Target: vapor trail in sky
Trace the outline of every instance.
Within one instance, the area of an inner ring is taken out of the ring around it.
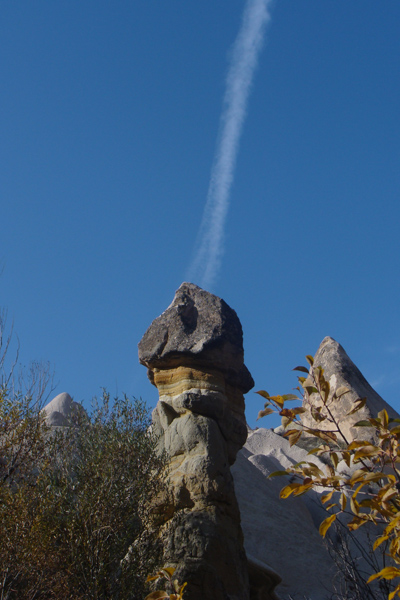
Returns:
[[[240,30],[234,44],[227,79],[218,141],[212,169],[206,204],[198,235],[194,259],[189,270],[189,280],[197,282],[203,287],[209,289],[214,283],[221,265],[225,224],[229,203],[229,195],[232,183],[241,133],[245,117],[248,97],[259,54],[263,41],[265,28],[270,19],[269,7],[273,0],[247,0]]]

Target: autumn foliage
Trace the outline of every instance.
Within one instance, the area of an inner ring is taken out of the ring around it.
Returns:
[[[291,445],[298,443],[302,437],[312,436],[317,441],[309,452],[310,460],[300,462],[291,468],[273,473],[269,476],[290,475],[292,480],[280,491],[281,498],[300,496],[313,489],[322,492],[321,500],[328,514],[318,529],[324,538],[330,527],[344,515],[348,529],[352,532],[367,524],[374,529],[373,550],[382,554],[381,568],[370,574],[367,584],[377,580],[385,581],[388,600],[400,596],[400,584],[396,580],[400,575],[400,419],[389,418],[386,410],[381,410],[376,417],[359,421],[354,425],[367,433],[362,439],[347,439],[333,408],[349,390],[343,386],[333,393],[322,368],[314,364],[313,356],[306,356],[310,367],[297,367],[300,397],[296,395],[271,396],[265,391],[258,392],[265,400],[265,408],[259,412],[259,419],[275,412],[281,416],[285,436]],[[359,398],[347,415],[355,414],[366,404],[366,398]],[[314,427],[303,425],[301,415],[307,411],[312,415]],[[326,465],[322,468],[312,461],[312,454],[320,457]],[[303,405],[288,409],[287,402],[301,399]],[[316,403],[311,402],[311,396],[318,399]]]
[[[165,460],[155,453],[156,441],[149,430],[149,418],[143,402],[126,398],[111,400],[106,392],[89,414],[79,411],[71,421],[70,426],[51,429],[46,425],[45,415],[29,397],[11,392],[4,386],[0,391],[0,599],[5,600],[48,600],[52,598],[59,600],[99,600],[113,598],[127,600],[143,598],[146,594],[145,579],[150,570],[159,567],[160,553],[156,533],[152,527],[152,499],[163,489]]]

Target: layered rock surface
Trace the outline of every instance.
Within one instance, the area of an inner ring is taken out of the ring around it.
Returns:
[[[164,528],[165,562],[177,567],[177,576],[182,581],[188,581],[187,595],[193,600],[208,598],[215,600],[248,600],[250,592],[247,561],[244,549],[239,512],[230,468],[247,437],[247,428],[244,415],[244,395],[253,385],[253,381],[243,361],[243,341],[241,324],[236,314],[224,301],[192,284],[185,283],[180,286],[170,307],[152,323],[139,344],[139,361],[147,367],[150,380],[159,390],[160,398],[153,415],[153,425],[160,436],[160,447],[165,449],[170,457],[170,476],[173,492],[172,506]],[[253,571],[257,578],[256,590],[273,588],[278,578],[260,565],[253,564]],[[263,598],[274,598],[267,591]]]

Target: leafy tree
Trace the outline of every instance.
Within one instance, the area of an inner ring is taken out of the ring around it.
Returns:
[[[26,399],[20,396],[10,396],[4,388],[0,405],[1,441],[12,448],[18,445],[27,449],[14,476],[2,477],[0,489],[0,528],[3,534],[0,549],[0,596],[1,600],[45,598],[98,600],[112,598],[123,600],[142,598],[145,593],[143,584],[149,571],[159,566],[160,551],[152,515],[152,499],[164,489],[165,457],[156,454],[156,440],[149,429],[148,413],[143,402],[125,397],[111,402],[107,392],[89,415],[80,410],[75,414],[70,426],[51,430],[46,425],[43,412],[26,410]],[[9,436],[10,425],[16,423],[14,438]],[[5,474],[10,472],[9,460],[2,470]]]
[[[317,441],[308,454],[319,456],[325,463],[325,468],[321,469],[310,459],[285,470],[273,473],[269,476],[291,475],[292,481],[281,489],[280,498],[302,495],[313,489],[323,492],[321,500],[328,515],[321,524],[319,530],[323,538],[335,523],[343,527],[341,517],[346,516],[345,521],[350,534],[361,527],[372,525],[372,550],[380,552],[380,562],[370,562],[372,572],[365,583],[380,580],[376,595],[372,588],[364,587],[366,597],[377,598],[380,593],[386,594],[389,600],[400,596],[400,585],[392,581],[400,576],[400,420],[390,418],[384,409],[375,417],[356,422],[355,426],[367,428],[369,439],[347,440],[333,407],[349,389],[343,387],[332,392],[321,367],[315,366],[312,356],[306,356],[310,367],[298,367],[294,369],[304,374],[298,377],[301,399],[295,395],[271,396],[264,390],[257,392],[266,400],[264,408],[259,414],[259,418],[278,412],[282,418],[282,425],[290,445],[297,444],[303,436],[312,436]],[[303,425],[300,417],[307,410],[316,424],[312,427]],[[359,398],[347,416],[357,412],[366,404],[366,398]],[[291,409],[286,406],[288,401],[302,399],[302,405]],[[352,560],[347,548],[347,567]],[[346,544],[347,537],[342,535],[341,539]],[[355,565],[356,577],[361,578]],[[387,553],[391,564],[386,564]],[[317,398],[317,402],[311,400],[312,395]]]

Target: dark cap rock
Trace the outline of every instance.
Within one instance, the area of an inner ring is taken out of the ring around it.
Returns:
[[[243,338],[242,327],[236,312],[220,298],[191,283],[183,283],[176,292],[173,302],[162,314],[152,322],[139,344],[139,362],[151,369],[165,369],[194,364],[223,372],[227,381],[241,389],[245,393],[254,386],[253,380],[243,361]]]

